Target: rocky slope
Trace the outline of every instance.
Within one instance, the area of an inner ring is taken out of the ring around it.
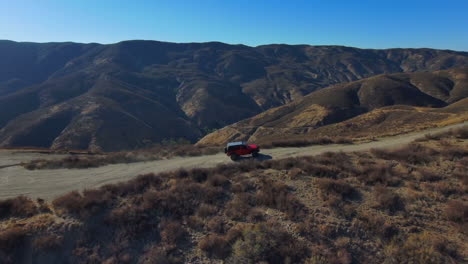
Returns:
[[[249,140],[258,142],[285,139],[329,136],[362,137],[369,137],[400,133],[412,130],[449,122],[459,122],[468,118],[468,67],[453,70],[418,73],[401,73],[389,75],[380,75],[357,81],[333,86],[314,92],[300,100],[272,109],[219,130],[206,136],[200,140],[198,144],[224,144],[228,141]]]
[[[468,66],[468,53],[451,51],[424,49],[406,49],[368,50],[338,46],[272,45],[253,47],[212,42],[179,44],[153,41],[127,41],[110,45],[66,43],[20,43],[0,40],[0,146],[6,147],[25,146],[103,150],[115,150],[137,148],[172,138],[184,138],[194,141],[211,129],[222,127],[301,98],[312,91],[334,84],[356,80],[384,73],[409,72],[447,69],[454,67]],[[426,99],[437,105],[441,101]]]

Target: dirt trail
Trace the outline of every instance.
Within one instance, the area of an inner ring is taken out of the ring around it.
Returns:
[[[95,188],[110,183],[128,180],[140,174],[175,170],[180,168],[211,167],[219,164],[232,162],[223,153],[197,157],[181,157],[156,161],[109,165],[97,168],[85,169],[62,169],[29,171],[20,166],[13,166],[23,161],[41,158],[60,158],[64,155],[52,155],[6,150],[0,150],[0,199],[14,197],[22,194],[35,198],[40,197],[48,200],[73,190],[82,190],[88,188]],[[351,145],[326,145],[295,148],[279,148],[262,150],[264,159],[279,159],[289,157],[315,155],[328,151],[356,151],[374,148],[383,148],[394,147],[406,144],[429,133],[439,132],[466,125],[468,121],[464,123],[391,137],[383,138],[377,141]]]

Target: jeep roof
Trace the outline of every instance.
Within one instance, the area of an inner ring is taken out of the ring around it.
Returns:
[[[246,145],[246,142],[240,141],[238,142],[231,142],[227,143],[227,147],[236,146],[242,145]]]

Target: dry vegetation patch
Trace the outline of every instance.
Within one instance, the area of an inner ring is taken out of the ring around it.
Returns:
[[[70,193],[57,198],[50,204],[32,201],[25,197],[0,201],[0,258],[3,263],[16,263],[27,254],[38,262],[59,261],[67,253],[65,260],[71,263],[210,263],[215,262],[238,263],[461,263],[467,258],[468,246],[467,229],[468,213],[466,185],[467,159],[467,144],[455,135],[449,134],[437,140],[421,141],[398,149],[351,153],[327,153],[317,156],[255,162],[244,162],[207,169],[180,170],[166,173],[142,175],[128,182],[103,186],[98,189]],[[35,228],[41,216],[48,216],[47,228]]]
[[[41,169],[51,169],[68,168],[83,169],[102,166],[110,164],[130,163],[166,159],[179,156],[183,157],[192,156],[198,156],[214,154],[218,153],[222,151],[222,147],[201,147],[187,144],[185,145],[167,145],[157,146],[145,149],[130,151],[99,153],[92,155],[78,155],[68,156],[64,158],[55,160],[51,159],[42,159],[34,160],[22,164],[25,168],[30,170]]]

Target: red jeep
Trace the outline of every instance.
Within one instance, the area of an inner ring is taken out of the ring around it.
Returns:
[[[252,157],[257,157],[260,150],[260,147],[256,145],[249,145],[245,142],[232,142],[228,143],[226,148],[224,149],[227,156],[230,156],[233,161],[237,160],[241,156],[248,155],[252,154]]]

